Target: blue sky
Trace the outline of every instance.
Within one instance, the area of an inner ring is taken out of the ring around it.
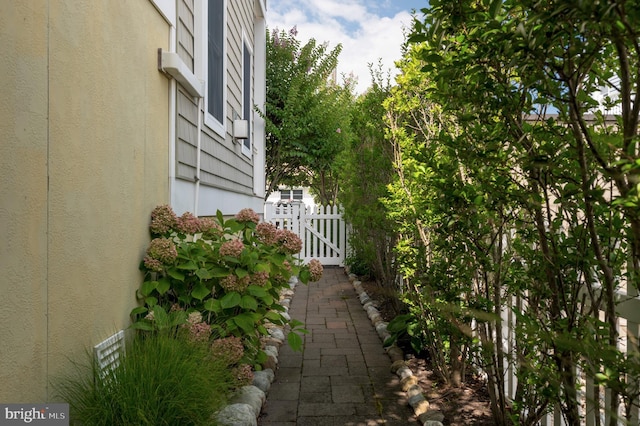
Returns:
[[[370,83],[369,63],[377,64],[380,59],[385,70],[390,69],[395,76],[394,61],[400,58],[402,44],[405,38],[403,31],[411,26],[411,10],[428,7],[428,0],[267,0],[267,24],[269,29],[289,30],[296,25],[298,32],[298,39],[304,42],[311,38],[320,43],[327,42],[332,49],[339,43],[344,47],[339,58],[338,74],[354,74],[359,80],[357,92],[363,92]]]

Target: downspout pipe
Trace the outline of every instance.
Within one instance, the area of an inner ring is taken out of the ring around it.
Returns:
[[[202,104],[203,98],[198,96],[198,105],[197,140],[197,151],[196,164],[194,204],[194,209],[193,214],[197,217],[199,216],[198,211],[199,204],[200,186],[201,164],[201,152],[202,130],[203,113],[202,108]]]

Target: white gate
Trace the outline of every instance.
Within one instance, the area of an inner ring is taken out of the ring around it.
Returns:
[[[301,259],[306,262],[314,258],[318,260],[324,265],[331,265],[344,266],[347,248],[347,227],[342,215],[340,206],[315,206],[311,208],[300,202],[295,202],[288,204],[265,203],[265,221],[272,223],[279,228],[287,229],[295,233],[301,238],[303,245],[300,254]]]

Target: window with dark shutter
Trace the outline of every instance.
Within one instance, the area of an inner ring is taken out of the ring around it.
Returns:
[[[223,98],[224,46],[224,0],[210,0],[208,4],[208,53],[207,84],[208,88],[207,97],[207,108],[209,113],[217,120],[222,123],[223,121]]]

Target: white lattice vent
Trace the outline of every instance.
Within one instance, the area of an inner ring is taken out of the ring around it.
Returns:
[[[96,361],[101,371],[106,372],[111,370],[118,366],[120,361],[120,357],[124,356],[125,352],[125,334],[124,330],[122,330],[95,346],[94,347],[94,352]]]

